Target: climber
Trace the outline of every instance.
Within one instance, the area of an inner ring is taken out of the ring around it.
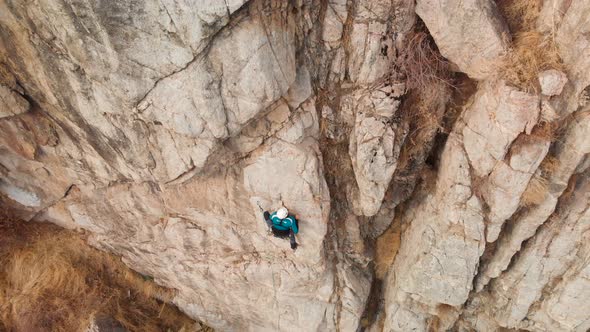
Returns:
[[[267,211],[263,213],[265,221],[267,225],[270,229],[275,237],[284,239],[288,237],[290,238],[290,244],[292,249],[295,250],[299,244],[296,243],[295,236],[298,232],[298,222],[294,215],[289,215],[288,209],[282,207],[275,212],[271,214]]]

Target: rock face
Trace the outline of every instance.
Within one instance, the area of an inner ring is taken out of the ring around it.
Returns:
[[[396,138],[396,130],[398,126],[390,124],[400,102],[387,95],[396,92],[392,91],[375,90],[368,96],[362,98],[356,106],[356,114],[354,126],[350,139],[349,152],[356,179],[359,189],[358,208],[361,214],[368,216],[374,215],[378,212],[389,184],[395,171],[401,145],[399,137]]]
[[[475,79],[484,79],[493,74],[499,62],[499,58],[506,53],[508,46],[507,39],[509,35],[508,28],[499,15],[494,0],[417,0],[416,12],[427,26],[442,54],[458,66],[460,70]]]
[[[538,32],[554,39],[563,63],[561,68],[541,68],[537,90],[524,90],[500,79],[503,56],[512,51],[509,26],[494,1],[375,0],[213,0],[194,3],[179,1],[76,2],[57,0],[37,2],[1,0],[0,11],[0,202],[29,220],[53,222],[65,228],[88,230],[92,245],[119,255],[128,266],[179,292],[174,301],[184,312],[222,331],[421,331],[522,329],[536,331],[587,331],[590,327],[590,283],[588,228],[590,145],[588,32],[590,5],[584,1],[544,1],[537,20]],[[424,79],[422,88],[409,83],[431,74],[429,65],[409,69],[399,63],[419,32],[447,59],[451,78]],[[282,206],[287,206],[300,222],[299,248],[292,252],[287,241],[269,236],[261,212]],[[376,239],[390,226],[400,236],[395,245],[379,244]]]

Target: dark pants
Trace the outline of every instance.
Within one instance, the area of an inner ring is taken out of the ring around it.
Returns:
[[[270,213],[266,211],[263,213],[265,221],[267,225],[271,230],[274,236],[283,239],[289,238],[290,239],[291,247],[296,246],[296,242],[294,233],[293,233],[292,229],[286,230],[279,230],[274,227],[273,226],[272,220],[270,218]],[[298,228],[298,222],[294,217],[297,226]]]

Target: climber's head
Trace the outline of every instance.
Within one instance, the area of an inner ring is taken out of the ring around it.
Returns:
[[[277,211],[277,216],[281,219],[283,219],[287,217],[288,215],[288,210],[286,208],[282,207]]]

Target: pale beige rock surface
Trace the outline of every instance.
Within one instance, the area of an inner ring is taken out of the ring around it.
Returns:
[[[541,91],[544,95],[549,96],[559,95],[562,91],[564,86],[567,82],[567,77],[564,73],[557,70],[552,69],[544,71],[539,74],[539,82],[541,86]]]
[[[432,194],[427,194],[407,209],[405,218],[411,222],[402,237],[402,243],[386,280],[385,305],[385,330],[389,331],[426,330],[430,319],[441,305],[446,306],[457,313],[461,305],[466,301],[472,287],[472,279],[477,273],[477,266],[485,245],[485,229],[481,201],[472,193],[468,158],[459,140],[451,136],[445,147],[442,158],[442,165],[437,182]],[[449,329],[454,321],[448,321],[440,329]]]
[[[28,111],[30,106],[28,102],[20,95],[16,92],[5,86],[0,85],[0,117],[4,117],[21,114]]]
[[[417,0],[416,12],[424,22],[432,35],[440,50],[441,54],[457,65],[460,70],[474,79],[485,79],[495,72],[499,64],[500,57],[507,52],[509,35],[508,28],[499,15],[494,1],[488,0]]]
[[[477,176],[487,176],[498,162],[504,159],[510,145],[521,133],[530,133],[538,118],[539,110],[539,97],[519,91],[514,88],[507,86],[503,81],[496,84],[484,83],[478,91],[464,117],[465,125],[462,131],[465,148],[471,164]]]
[[[395,171],[401,145],[400,138],[396,136],[397,126],[391,124],[391,119],[399,106],[399,101],[387,95],[394,92],[378,90],[373,92],[368,96],[364,96],[355,103],[355,123],[350,139],[349,152],[359,190],[358,205],[359,214],[373,216],[378,212],[387,188]]]
[[[537,331],[586,331],[590,328],[589,255],[590,153],[588,5],[587,1],[544,0],[537,22],[538,30],[556,43],[564,67],[534,73],[541,89],[525,91],[499,79],[502,57],[510,48],[510,32],[494,1],[412,0],[249,0],[87,2],[54,0],[32,1],[0,0],[0,204],[33,221],[50,221],[66,228],[87,230],[92,245],[119,255],[128,266],[177,291],[174,302],[181,310],[221,331],[491,331],[510,329]],[[450,63],[452,81],[438,85],[447,97],[428,105],[429,87],[411,88],[407,75],[398,62],[415,30],[430,33],[435,47]],[[285,205],[299,219],[298,250],[292,251],[287,241],[269,236],[261,212]]]

